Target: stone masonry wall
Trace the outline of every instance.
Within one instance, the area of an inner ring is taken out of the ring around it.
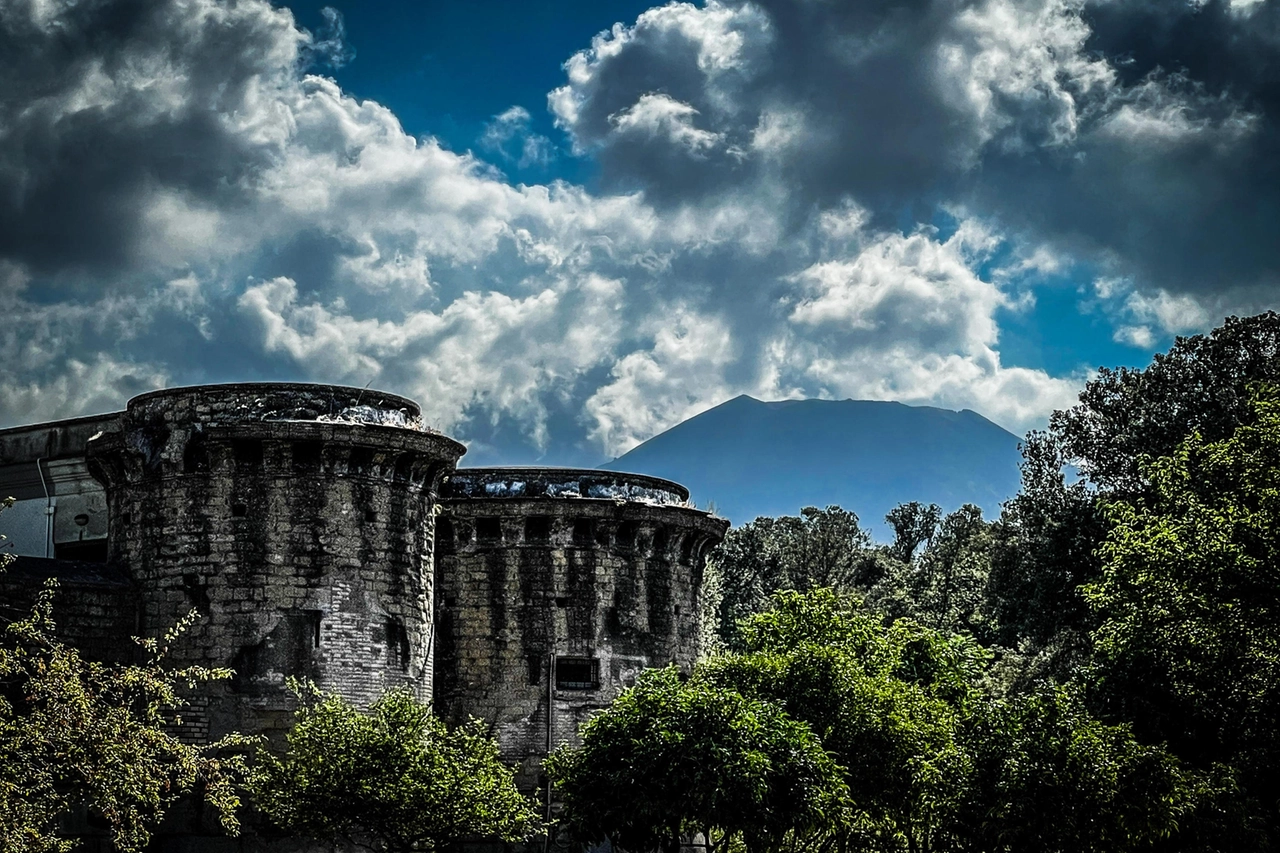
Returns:
[[[78,649],[89,659],[104,661],[132,660],[138,650],[131,638],[136,635],[139,611],[137,589],[118,568],[99,564],[21,556],[0,573],[0,623],[25,618],[30,612],[47,579],[57,578],[58,586],[54,595],[52,613],[58,638]]]
[[[384,688],[402,684],[429,698],[432,684],[432,559],[435,493],[441,474],[452,468],[464,448],[452,440],[417,428],[417,405],[398,397],[356,389],[272,384],[217,386],[152,393],[130,401],[119,432],[93,439],[88,450],[90,469],[107,487],[111,561],[126,567],[140,592],[140,630],[155,635],[194,608],[203,616],[173,651],[174,662],[233,667],[235,679],[215,686],[207,700],[186,715],[197,734],[277,732],[290,724],[293,704],[284,682],[287,676],[308,677],[358,703],[367,704]]]
[[[437,528],[437,647],[435,700],[438,712],[455,723],[473,715],[490,723],[506,762],[518,765],[518,781],[526,793],[535,789],[548,744],[575,743],[579,726],[630,686],[643,669],[673,663],[688,670],[700,654],[698,611],[705,551],[721,539],[728,523],[684,504],[688,494],[675,484],[637,476],[566,470],[462,469],[444,486],[442,515]],[[590,682],[552,687],[552,656],[563,666],[591,667]],[[573,479],[574,487],[556,488]]]

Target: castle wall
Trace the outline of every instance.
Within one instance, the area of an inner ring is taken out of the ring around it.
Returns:
[[[506,762],[519,765],[519,783],[527,792],[537,786],[541,761],[551,744],[576,743],[579,726],[628,687],[645,668],[674,663],[687,671],[700,654],[699,604],[705,551],[721,539],[728,523],[688,506],[686,490],[671,482],[635,475],[567,469],[460,469],[442,489],[442,515],[437,527],[437,646],[435,700],[438,713],[455,723],[474,715],[491,723]]]
[[[47,580],[54,577],[58,582],[52,605],[52,614],[58,638],[81,651],[86,658],[103,661],[132,660],[138,650],[131,638],[137,635],[138,605],[137,589],[119,568],[100,564],[19,556],[0,575],[0,623],[28,617]]]
[[[151,635],[165,630],[194,608],[202,616],[171,650],[173,663],[231,667],[237,673],[186,714],[193,735],[215,737],[227,731],[270,732],[290,725],[293,705],[285,683],[287,676],[304,677],[363,705],[389,686],[407,686],[426,699],[432,686],[432,558],[435,492],[440,477],[464,451],[459,443],[417,427],[417,404],[385,394],[330,386],[253,384],[179,389],[134,397],[121,419],[121,431],[94,438],[87,447],[90,470],[107,486],[110,561],[126,567],[140,594],[139,629]]]

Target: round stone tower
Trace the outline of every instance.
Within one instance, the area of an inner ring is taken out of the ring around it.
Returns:
[[[431,695],[434,635],[432,613],[432,555],[437,486],[464,451],[463,445],[421,427],[417,403],[371,390],[320,385],[263,383],[181,388],[144,394],[129,401],[118,432],[96,436],[87,447],[88,464],[107,492],[109,559],[127,568],[140,592],[143,634],[160,634],[194,608],[203,617],[174,645],[172,662],[233,667],[234,679],[215,685],[210,697],[184,714],[190,738],[215,737],[227,731],[268,732],[290,724],[292,703],[284,681],[289,676],[313,679],[318,685],[364,705],[386,687],[406,684],[426,699]]]
[[[696,509],[682,485],[651,477],[594,470],[543,468],[474,468],[455,471],[441,488],[442,513],[437,525],[437,631],[435,702],[438,713],[455,722],[474,715],[492,724],[506,762],[520,764],[518,780],[527,791],[536,786],[541,760],[554,745],[576,741],[578,727],[592,712],[608,705],[644,668],[674,664],[688,670],[700,654],[699,606],[705,552],[721,540],[729,523]]]

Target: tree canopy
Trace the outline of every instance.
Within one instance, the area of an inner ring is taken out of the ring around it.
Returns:
[[[439,850],[450,842],[474,836],[517,842],[537,833],[542,826],[532,805],[515,787],[512,770],[500,762],[497,745],[478,719],[452,730],[407,690],[389,690],[364,713],[341,697],[299,685],[300,705],[283,754],[277,755],[265,747],[260,750],[252,788],[257,805],[268,818],[284,830],[328,842],[339,840],[390,853]]]
[[[1165,741],[1179,754],[1203,768],[1224,761],[1240,771],[1246,794],[1261,804],[1274,804],[1280,797],[1273,769],[1280,758],[1280,393],[1272,386],[1259,386],[1248,422],[1220,441],[1207,441],[1197,433],[1184,440],[1171,456],[1149,461],[1141,470],[1150,485],[1142,500],[1107,504],[1111,527],[1102,550],[1103,575],[1085,591],[1100,620],[1096,635],[1097,696],[1101,705],[1115,718],[1131,720],[1147,739]],[[1271,807],[1265,809],[1272,832],[1280,829]]]
[[[808,726],[789,717],[776,706],[697,680],[684,682],[674,667],[644,673],[636,685],[583,727],[581,749],[560,749],[546,761],[546,769],[562,798],[571,827],[581,840],[611,840],[615,847],[632,853],[677,853],[683,839],[701,834],[709,851],[728,851],[737,842],[749,853],[791,849],[820,850],[846,822],[848,792],[837,767]]]
[[[40,595],[31,614],[4,627],[0,642],[0,853],[65,853],[76,843],[58,834],[59,819],[76,809],[86,808],[106,821],[114,845],[124,853],[140,852],[150,841],[152,831],[176,798],[199,791],[218,813],[225,831],[237,833],[238,782],[243,770],[242,759],[225,751],[244,747],[245,740],[234,736],[203,747],[180,741],[180,709],[186,704],[179,688],[229,676],[229,672],[195,667],[168,670],[164,663],[166,648],[194,619],[189,617],[161,638],[140,641],[148,660],[142,665],[106,664],[86,660],[79,652],[57,640],[51,610],[57,582],[50,582]]]
[[[1088,710],[1078,686],[1066,685],[1010,697],[995,697],[986,687],[991,654],[970,638],[937,631],[903,618],[887,625],[853,598],[822,589],[778,592],[769,610],[747,619],[742,627],[743,651],[713,656],[700,664],[685,683],[670,669],[648,676],[583,728],[583,748],[560,750],[548,764],[573,826],[588,839],[610,838],[622,850],[675,849],[680,837],[706,832],[716,851],[737,840],[748,851],[812,850],[869,851],[1055,851],[1148,849],[1171,838],[1183,817],[1195,813],[1211,786],[1164,749],[1137,741],[1128,725],[1105,723]],[[801,754],[807,771],[797,775],[793,761]]]

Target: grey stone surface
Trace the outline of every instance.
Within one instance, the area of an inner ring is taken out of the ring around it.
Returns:
[[[442,487],[443,512],[437,527],[437,612],[436,703],[438,712],[455,723],[474,715],[490,723],[506,761],[519,767],[519,784],[529,793],[538,787],[540,764],[550,746],[576,742],[579,726],[631,684],[644,668],[673,664],[687,671],[700,655],[699,603],[705,552],[723,537],[727,523],[687,504],[688,493],[677,484],[651,477],[569,469],[458,469]],[[565,677],[569,665],[589,673],[585,681]]]

